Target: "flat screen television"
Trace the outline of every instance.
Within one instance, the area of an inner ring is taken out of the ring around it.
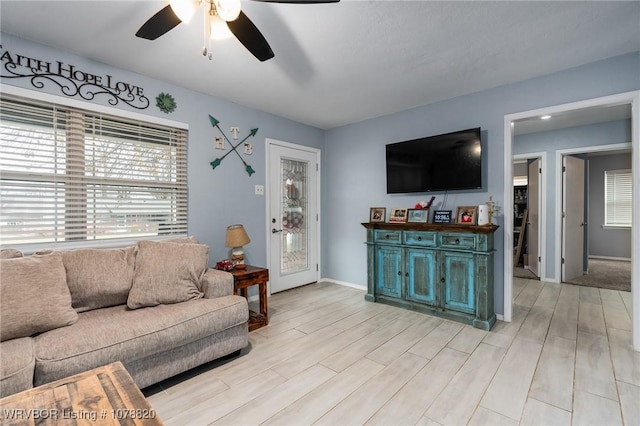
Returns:
[[[386,145],[386,163],[387,193],[408,193],[438,191],[478,189],[482,187],[482,164],[480,128],[474,128],[460,131],[390,144]]]

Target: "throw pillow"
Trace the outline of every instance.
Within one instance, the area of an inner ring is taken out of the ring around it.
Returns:
[[[23,257],[23,253],[19,250],[15,249],[4,249],[0,250],[0,259],[9,259]]]
[[[105,307],[126,304],[133,280],[136,251],[135,245],[126,248],[108,249],[83,249],[62,251],[63,262],[66,270],[67,282],[72,298],[72,305],[77,312],[82,312]]]
[[[209,250],[208,246],[197,244],[183,244],[147,241],[139,241],[138,246],[138,252],[136,257],[133,284],[127,300],[128,307],[132,309],[144,307],[175,303],[201,298],[203,294],[200,290],[200,283],[203,275],[207,269]]]
[[[61,255],[54,254],[49,256],[26,257],[0,260],[0,341],[21,337],[25,337],[75,323],[79,315],[72,309],[70,291],[66,284],[66,277]]]

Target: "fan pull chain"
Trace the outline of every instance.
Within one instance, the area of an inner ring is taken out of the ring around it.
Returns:
[[[203,56],[207,56],[209,60],[212,60],[212,45],[210,36],[211,34],[211,25],[209,17],[211,12],[209,11],[205,11],[204,16],[204,32],[203,30],[204,36],[204,40],[202,52]]]

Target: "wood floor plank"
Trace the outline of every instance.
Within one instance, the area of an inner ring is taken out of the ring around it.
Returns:
[[[442,323],[442,320],[433,317],[423,316],[420,320],[401,332],[381,346],[367,355],[368,358],[381,364],[386,365],[390,364],[434,329]]]
[[[613,328],[631,331],[631,319],[623,302],[616,302],[607,300],[603,300],[602,303],[606,328]]]
[[[542,348],[541,344],[518,338],[516,338],[506,354],[482,399],[480,405],[492,411],[517,421],[521,416]]]
[[[640,352],[634,351],[632,345],[632,339],[631,332],[622,330],[613,329],[609,329],[608,333],[610,349],[614,370],[616,380],[622,381],[633,385],[640,386]]]
[[[369,335],[377,330],[377,328],[363,322],[362,324],[340,333],[323,342],[321,345],[317,345],[310,350],[305,351],[304,356],[298,356],[287,359],[273,366],[272,370],[287,378],[291,378],[337,352],[343,349],[347,346]]]
[[[519,422],[483,407],[478,407],[471,418],[468,424],[470,426],[484,426],[488,425],[497,426],[517,426]]]
[[[230,388],[225,392],[217,394],[211,394],[209,398],[193,406],[188,406],[176,409],[170,413],[163,410],[152,401],[152,405],[158,409],[161,417],[167,426],[175,425],[180,426],[189,424],[198,425],[208,424],[232,412],[245,404],[270,392],[275,388],[285,382],[286,379],[274,372],[268,370],[253,377],[252,380],[240,386]],[[202,388],[208,389],[207,385]]]
[[[380,372],[385,366],[365,358],[363,358],[355,363],[313,390],[266,421],[264,424],[283,425],[311,425],[365,383]]]
[[[344,424],[346,418],[350,424],[363,424],[379,410],[391,397],[420,371],[428,363],[426,359],[409,353],[405,353],[347,397],[314,424],[321,425],[333,425]]]
[[[342,371],[382,345],[410,326],[411,323],[400,320],[395,320],[388,323],[387,327],[382,328],[349,345],[342,350],[323,360],[321,364],[337,372]],[[369,320],[366,324],[370,324]]]
[[[549,336],[544,345],[529,393],[529,397],[541,402],[563,409],[570,413],[572,409],[574,382],[574,372],[576,341],[556,336]]]
[[[447,345],[447,347],[467,353],[472,353],[489,332],[469,326],[465,326]]]
[[[592,334],[606,335],[606,329],[602,307],[602,303],[594,303],[582,300],[580,302],[579,308],[578,331],[581,331]]]
[[[529,308],[533,306],[537,299],[545,284],[541,281],[527,280],[525,288],[521,291],[517,298],[514,299],[514,304]]]
[[[448,348],[444,348],[414,377],[387,402],[366,424],[371,425],[387,425],[396,424],[400,422],[404,424],[416,424],[436,398],[468,358],[468,354]],[[397,417],[402,412],[401,419]]]
[[[522,426],[538,426],[542,425],[553,426],[571,426],[571,412],[537,400],[532,398],[529,398],[526,403],[523,415],[520,424]]]
[[[618,401],[618,397],[613,368],[610,356],[608,340],[606,336],[595,335],[583,332],[579,332],[577,342],[574,386],[576,390],[581,390],[610,399]]]
[[[588,426],[590,425],[599,426],[605,425],[610,426],[622,425],[620,406],[617,402],[580,390],[576,390],[575,395],[573,414],[573,425]]]
[[[468,422],[500,364],[505,354],[505,349],[481,343],[438,397],[427,411],[426,417],[444,425],[460,425]]]
[[[638,386],[618,381],[617,384],[618,388],[623,420],[625,425],[640,425],[640,386]]]
[[[430,359],[434,358],[440,350],[442,350],[464,327],[463,325],[452,321],[445,320],[441,324],[410,348],[408,352]]]
[[[337,374],[333,371],[320,365],[316,365],[277,386],[270,392],[252,400],[248,403],[236,409],[225,416],[212,423],[213,424],[236,425],[256,425],[261,424],[280,411],[294,403],[305,395],[332,378]]]
[[[571,285],[563,285],[552,317],[548,332],[549,336],[556,336],[573,340],[577,340],[577,330],[579,307],[579,287]]]

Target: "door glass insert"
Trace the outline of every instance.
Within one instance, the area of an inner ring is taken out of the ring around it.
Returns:
[[[281,178],[281,194],[280,199],[282,224],[281,243],[281,274],[284,275],[298,272],[309,269],[308,232],[309,221],[307,216],[308,212],[308,162],[286,159],[282,159],[280,164]]]

